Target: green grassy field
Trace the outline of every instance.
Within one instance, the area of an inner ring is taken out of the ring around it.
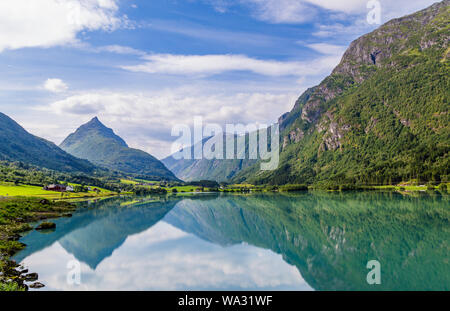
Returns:
[[[372,188],[383,190],[387,190],[406,191],[427,191],[429,186],[425,185],[403,185],[399,184],[401,185],[393,185],[379,186],[375,186]],[[430,186],[435,190],[439,189],[439,186]],[[447,185],[447,188],[450,187],[450,183],[443,183]]]
[[[132,180],[125,179],[121,179],[120,182],[124,184],[133,185],[139,184],[139,182]]]
[[[97,195],[97,192],[91,191],[84,193],[73,193],[69,192],[63,193],[43,190],[42,187],[25,185],[15,185],[12,183],[0,183],[0,196],[7,197],[13,197],[17,196],[28,197],[40,197],[50,199],[67,199],[71,198],[92,197],[113,195],[116,193],[97,187],[100,191]]]
[[[194,192],[199,189],[201,189],[201,187],[189,186],[179,186],[177,187],[168,188],[166,187],[162,187],[165,189],[169,192],[173,192],[173,191],[175,188],[177,192]]]
[[[143,179],[135,179],[135,181],[137,181],[139,183],[158,183],[158,181],[147,180]]]

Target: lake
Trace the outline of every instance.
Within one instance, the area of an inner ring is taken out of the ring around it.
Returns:
[[[38,280],[46,285],[43,290],[302,290],[450,290],[449,243],[450,239],[449,212],[449,196],[436,193],[355,192],[345,193],[311,193],[292,194],[258,194],[240,195],[204,194],[158,198],[152,197],[121,197],[92,202],[77,203],[81,208],[70,218],[55,219],[56,230],[44,232],[30,231],[20,240],[28,246],[13,258],[40,276]],[[380,284],[369,284],[366,275],[373,270],[367,267],[368,261],[379,261]]]

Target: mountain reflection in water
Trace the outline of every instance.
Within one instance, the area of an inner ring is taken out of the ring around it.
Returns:
[[[200,195],[159,199],[151,198],[114,198],[92,203],[80,203],[80,208],[72,217],[56,219],[57,229],[50,233],[31,232],[20,240],[28,246],[14,258],[39,274],[47,289],[70,290],[336,290],[448,290],[450,286],[450,269],[448,261],[450,233],[448,196],[437,193],[408,196],[395,193],[361,192],[336,194],[332,193],[225,195]],[[366,267],[369,260],[377,260],[381,263],[382,285],[367,285],[366,276],[369,271]],[[81,285],[67,284],[67,262],[75,259],[81,263]]]

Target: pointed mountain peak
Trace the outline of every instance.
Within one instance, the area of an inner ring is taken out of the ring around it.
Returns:
[[[96,115],[95,117],[91,119],[91,120],[80,127],[80,128],[84,126],[95,127],[103,128],[107,128],[98,118]]]
[[[61,145],[61,147],[66,147],[80,141],[87,139],[91,139],[101,141],[104,139],[109,139],[120,145],[124,147],[128,147],[125,141],[120,137],[116,135],[112,129],[105,126],[96,116],[88,122],[80,126],[73,134],[69,135],[66,139]]]
[[[116,171],[143,176],[151,180],[177,180],[174,174],[167,169],[161,162],[151,155],[141,150],[130,148],[122,138],[115,134],[113,130],[101,123],[98,117],[94,117],[88,122],[79,127],[75,132],[71,134],[61,143],[60,147],[67,152],[79,158],[88,160],[97,165]]]

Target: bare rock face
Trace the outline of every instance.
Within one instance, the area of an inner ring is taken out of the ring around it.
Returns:
[[[302,115],[301,116],[302,120],[309,121],[307,122],[314,123],[319,118],[322,112],[320,108],[320,104],[321,102],[320,100],[317,100],[313,101],[309,101],[304,107],[302,111]]]
[[[288,135],[284,137],[283,144],[283,149],[291,143],[297,143],[301,141],[304,138],[305,134],[300,128],[297,128],[297,129],[290,131]]]
[[[298,143],[304,136],[304,132],[298,128],[297,127],[296,131],[291,131],[290,134],[290,139],[296,143]]]
[[[323,137],[323,142],[320,147],[318,152],[325,151],[329,150],[334,151],[342,147],[342,140],[344,137],[345,133],[351,129],[350,125],[345,125],[340,126],[339,123],[334,120],[334,116],[329,112],[325,114],[326,118],[316,127],[319,133],[326,131]]]
[[[341,85],[337,85],[334,77],[328,77],[317,87],[309,98],[309,99],[303,107],[301,115],[301,119],[313,124],[314,124],[319,120],[321,116],[324,111],[324,103],[328,102],[333,99],[337,96],[341,94],[346,87],[353,83],[351,78],[339,78],[346,82]]]
[[[364,70],[366,66],[374,66],[378,67],[394,65],[389,63],[389,59],[394,55],[410,49],[410,43],[408,39],[414,38],[420,42],[420,48],[423,50],[438,44],[444,46],[448,43],[450,34],[438,37],[423,30],[424,26],[428,25],[439,13],[443,7],[448,6],[450,1],[446,0],[432,6],[424,11],[396,19],[390,21],[374,31],[353,41],[345,53],[340,64],[334,69],[333,74],[339,74],[352,76],[355,80],[355,82],[360,83],[370,77],[370,72]],[[446,27],[445,21],[440,25],[434,25],[436,32]]]

